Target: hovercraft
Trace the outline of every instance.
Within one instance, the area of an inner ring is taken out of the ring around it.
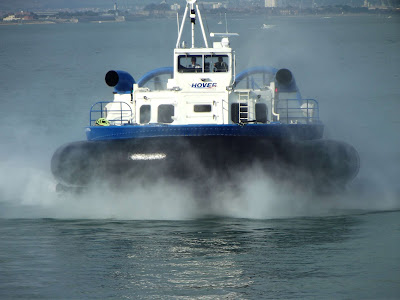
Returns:
[[[211,177],[223,182],[230,180],[242,171],[256,166],[278,179],[291,180],[300,184],[312,183],[313,187],[344,187],[357,175],[359,167],[358,153],[352,146],[343,142],[323,139],[324,126],[319,117],[319,106],[316,100],[302,98],[291,70],[261,66],[248,69],[236,74],[235,55],[228,39],[239,34],[229,33],[210,33],[210,37],[219,39],[209,46],[196,0],[187,0],[186,6],[173,55],[173,67],[160,68],[149,72],[136,82],[128,72],[117,70],[107,72],[105,79],[107,85],[114,88],[114,99],[109,102],[97,102],[91,107],[89,125],[86,129],[87,141],[72,142],[62,146],[54,153],[51,163],[51,170],[62,189],[87,187],[98,181],[124,182],[137,181],[165,177],[180,180],[201,180],[205,182]],[[181,40],[187,17],[191,25],[192,43],[189,49]],[[195,47],[194,30],[198,18],[204,42],[204,47]]]

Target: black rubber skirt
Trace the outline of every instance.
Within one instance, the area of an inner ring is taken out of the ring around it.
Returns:
[[[223,181],[237,178],[255,168],[261,169],[270,175],[279,179],[292,180],[300,184],[311,183],[316,186],[327,185],[344,185],[351,181],[358,173],[360,161],[357,151],[350,145],[339,141],[327,140],[295,141],[278,141],[256,137],[237,137],[214,136],[210,137],[165,137],[104,141],[82,141],[70,143],[62,146],[54,153],[51,162],[51,170],[57,181],[65,186],[87,186],[94,182],[108,181],[115,182],[142,180],[150,181],[161,177],[172,178],[179,180],[194,180],[205,181],[210,177]]]

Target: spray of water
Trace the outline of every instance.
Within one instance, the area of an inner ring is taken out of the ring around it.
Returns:
[[[349,186],[347,190],[332,194],[317,194],[305,186],[300,187],[271,178],[256,166],[240,173],[239,180],[221,185],[201,185],[201,189],[197,186],[183,182],[173,182],[164,178],[147,184],[133,182],[116,189],[109,187],[104,183],[99,183],[80,193],[56,193],[56,183],[49,171],[45,168],[31,167],[25,161],[1,163],[0,190],[0,217],[13,218],[58,218],[131,219],[166,219],[177,220],[190,219],[213,215],[227,217],[264,219],[300,216],[316,216],[343,213],[352,210],[385,210],[396,209],[400,207],[399,195],[376,178],[372,178],[364,185],[361,179]]]

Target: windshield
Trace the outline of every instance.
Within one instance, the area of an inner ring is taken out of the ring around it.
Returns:
[[[178,72],[183,73],[201,73],[224,72],[228,72],[229,68],[228,57],[227,55],[180,55],[178,58]]]

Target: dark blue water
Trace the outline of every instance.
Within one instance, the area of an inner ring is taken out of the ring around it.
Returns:
[[[173,184],[162,180],[143,184],[133,183],[131,188],[120,192],[92,190],[83,195],[57,195],[49,166],[52,153],[61,144],[85,138],[83,129],[88,123],[90,105],[95,102],[112,99],[112,90],[105,85],[104,76],[109,69],[127,70],[137,79],[147,71],[157,67],[172,65],[172,52],[176,42],[176,19],[121,23],[0,26],[0,101],[2,114],[0,120],[0,299],[107,299],[169,298],[236,299],[396,299],[400,298],[400,121],[400,19],[375,16],[341,16],[328,19],[319,17],[261,18],[228,19],[229,30],[241,34],[230,41],[236,50],[238,70],[257,65],[289,68],[293,71],[303,96],[319,100],[322,120],[326,123],[326,137],[353,143],[360,153],[361,163],[360,174],[347,190],[335,195],[317,195],[272,181],[255,168],[243,174],[243,179],[237,189],[222,188],[212,192],[206,202],[199,202],[192,187]],[[214,20],[207,20],[208,27],[214,32],[223,31]],[[277,26],[267,30],[259,29],[264,22]]]
[[[229,299],[398,299],[400,290],[399,242],[400,224],[399,211],[371,214],[359,214],[325,217],[260,220],[225,218],[208,218],[186,221],[131,221],[97,220],[15,219],[1,221],[0,233],[2,238],[0,249],[1,278],[0,295],[1,299],[134,299],[175,298]]]

